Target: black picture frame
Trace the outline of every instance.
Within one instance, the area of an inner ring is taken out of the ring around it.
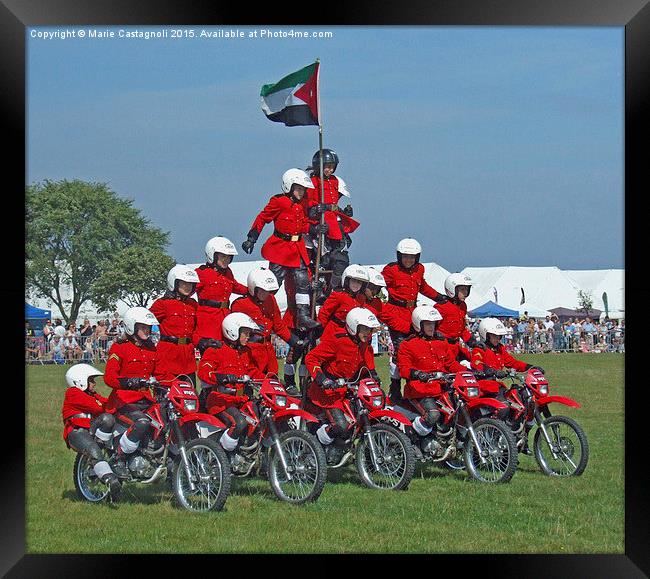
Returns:
[[[2,77],[0,94],[5,140],[10,155],[16,156],[4,165],[11,181],[3,197],[10,213],[7,222],[19,221],[25,183],[25,126],[25,69],[26,27],[44,25],[187,24],[220,25],[284,25],[301,24],[356,25],[613,26],[625,28],[625,102],[626,298],[634,293],[634,300],[650,295],[635,256],[645,253],[645,213],[641,208],[647,155],[650,61],[650,8],[647,0],[443,0],[377,4],[368,0],[333,4],[285,4],[271,15],[260,9],[248,15],[243,4],[225,6],[198,0],[191,3],[166,0],[76,2],[72,0],[4,0],[0,7],[0,53]],[[644,427],[643,390],[645,386],[635,355],[642,343],[637,324],[628,325],[626,368],[625,555],[446,555],[415,556],[418,567],[434,556],[432,572],[444,572],[447,563],[464,574],[480,568],[485,575],[529,577],[642,577],[650,574],[650,511],[648,507],[648,474],[643,465]],[[2,535],[0,539],[0,572],[9,577],[132,577],[136,568],[145,568],[149,574],[168,569],[176,559],[171,556],[137,556],[25,555],[25,446],[15,439],[17,430],[6,427],[2,471]],[[24,327],[20,291],[5,279],[0,292],[10,314],[5,328],[12,328],[4,350],[7,361],[22,360],[22,341],[12,332]],[[24,262],[8,247],[5,257],[24,279]],[[192,564],[215,566],[216,560],[211,556],[193,556]],[[219,566],[230,563],[220,555]],[[11,364],[7,364],[6,378],[12,371]],[[7,383],[4,392],[13,392]]]

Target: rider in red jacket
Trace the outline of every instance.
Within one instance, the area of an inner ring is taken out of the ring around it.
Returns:
[[[307,392],[308,400],[315,408],[316,412],[324,413],[328,423],[318,428],[317,435],[322,444],[328,445],[336,440],[345,441],[349,425],[342,410],[337,407],[337,403],[345,396],[346,388],[337,387],[336,378],[350,380],[356,379],[364,367],[379,383],[379,378],[375,370],[374,357],[371,341],[372,333],[380,327],[379,321],[371,311],[359,307],[351,309],[346,317],[345,330],[337,333],[324,336],[318,345],[305,356],[305,362],[309,373],[313,380]]]
[[[252,352],[248,344],[251,334],[260,330],[259,326],[246,314],[239,312],[232,312],[225,317],[222,324],[223,345],[219,348],[209,347],[200,361],[198,373],[204,387],[201,394],[207,393],[207,398],[202,396],[208,413],[215,415],[226,424],[231,425],[220,438],[221,445],[227,451],[235,451],[241,436],[246,432],[247,422],[239,407],[248,401],[246,385],[242,388],[242,383],[251,379],[260,379],[265,376],[256,365]]]
[[[117,419],[130,425],[126,432],[121,436],[118,451],[118,461],[115,466],[115,472],[120,478],[129,477],[124,455],[135,452],[144,436],[151,430],[150,420],[143,411],[155,402],[150,390],[147,380],[157,372],[157,349],[151,338],[151,328],[159,322],[147,308],[136,307],[128,309],[124,316],[126,338],[117,340],[110,348],[103,381],[113,389],[106,404],[106,410],[115,414]]]
[[[401,377],[407,380],[403,397],[409,400],[411,404],[421,415],[413,421],[413,429],[422,436],[429,434],[441,418],[435,399],[441,392],[441,382],[432,379],[431,374],[438,372],[455,372],[467,370],[455,358],[455,353],[448,343],[437,334],[436,325],[440,323],[442,317],[435,307],[428,306],[419,306],[412,311],[412,324],[416,333],[402,342],[397,358]]]
[[[414,238],[404,238],[396,246],[397,260],[386,265],[382,271],[388,293],[388,303],[396,307],[398,314],[402,319],[402,325],[411,323],[411,314],[417,303],[417,297],[419,293],[439,303],[447,301],[447,297],[441,294],[427,283],[424,278],[424,267],[419,261],[421,253],[421,245]],[[386,322],[388,326],[395,353],[390,364],[391,381],[390,392],[391,399],[396,403],[401,397],[401,381],[395,360],[401,343],[409,334],[401,332],[393,322]]]
[[[269,268],[274,274],[281,286],[288,272],[294,279],[295,285],[296,321],[299,327],[308,330],[316,328],[319,324],[310,318],[310,274],[308,268],[310,262],[303,237],[309,230],[309,225],[305,211],[304,197],[307,189],[312,184],[304,170],[290,169],[283,174],[282,183],[283,193],[272,197],[261,213],[257,216],[247,236],[247,240],[242,243],[242,249],[248,254],[252,253],[254,245],[265,225],[273,221],[275,230],[262,247],[262,256],[269,261]]]
[[[175,265],[169,272],[167,278],[168,291],[150,306],[150,310],[158,320],[160,325],[160,340],[157,346],[158,357],[157,374],[160,380],[172,380],[182,374],[188,376],[194,386],[196,383],[196,366],[195,349],[192,339],[196,323],[197,302],[191,297],[199,280],[197,273],[191,268],[185,265]]]
[[[478,330],[482,343],[478,343],[474,348],[471,355],[471,365],[473,370],[482,374],[485,379],[478,379],[479,387],[483,395],[492,396],[504,402],[506,389],[504,384],[496,380],[505,368],[512,368],[519,372],[524,372],[531,368],[536,368],[543,372],[542,368],[516,359],[508,353],[501,341],[501,337],[509,332],[497,318],[483,318],[479,324]],[[497,416],[503,420],[508,418],[509,412],[507,408],[498,411]]]
[[[457,360],[469,360],[471,356],[470,351],[460,343],[461,339],[470,349],[477,343],[466,324],[467,310],[466,299],[470,293],[473,282],[469,275],[458,273],[453,273],[446,277],[444,284],[445,291],[449,299],[443,303],[437,303],[435,306],[441,314],[443,319],[438,325],[437,331],[446,339],[455,352]]]
[[[348,249],[352,242],[349,234],[355,230],[359,224],[356,220],[352,219],[353,211],[352,207],[349,203],[341,210],[337,204],[342,196],[349,198],[350,194],[342,179],[334,175],[338,164],[338,156],[332,149],[323,149],[323,176],[320,170],[321,150],[317,151],[313,156],[310,169],[311,175],[312,187],[307,189],[307,211],[310,223],[314,225],[319,224],[321,213],[327,229],[323,237],[323,244],[321,260],[321,266],[332,271],[328,291],[340,289],[343,271],[349,264]],[[312,247],[317,245],[318,233],[312,236]],[[323,197],[321,203],[321,182],[323,186]]]
[[[345,328],[345,320],[348,313],[354,307],[365,307],[366,301],[365,290],[369,280],[366,268],[356,264],[347,267],[342,273],[342,287],[340,291],[334,290],[326,299],[319,311],[317,319],[324,327],[323,337],[338,333]]]
[[[229,307],[231,294],[246,295],[247,287],[236,281],[230,267],[233,257],[238,253],[233,243],[228,239],[222,236],[216,236],[207,241],[205,248],[206,263],[195,270],[200,280],[195,288],[198,298],[198,305],[196,317],[196,325],[193,340],[201,353],[211,345],[211,340],[221,340],[221,324],[226,315],[230,312]]]
[[[114,417],[103,410],[107,399],[95,391],[95,380],[97,376],[103,376],[102,372],[90,365],[81,363],[73,365],[66,373],[65,378],[68,385],[65,395],[62,408],[62,417],[64,424],[63,438],[69,448],[86,455],[95,473],[101,482],[108,485],[112,500],[117,500],[121,490],[121,484],[118,478],[104,458],[99,444],[106,444],[113,438]]]
[[[232,305],[232,312],[245,312],[262,330],[250,338],[248,343],[258,368],[265,374],[269,373],[277,375],[279,369],[275,349],[271,339],[272,332],[290,345],[288,346],[300,349],[304,342],[295,334],[291,332],[284,322],[274,295],[280,289],[275,275],[268,269],[262,267],[250,271],[247,278],[247,282],[249,295],[235,300]]]

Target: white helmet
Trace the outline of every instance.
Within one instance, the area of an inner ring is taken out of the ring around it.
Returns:
[[[469,275],[460,273],[451,273],[445,280],[444,285],[446,294],[450,297],[456,297],[456,287],[460,285],[473,286],[473,281]]]
[[[307,188],[313,188],[313,183],[305,171],[295,168],[286,171],[282,177],[282,191],[285,193],[289,193],[293,184],[301,185]]]
[[[170,291],[176,291],[176,281],[179,280],[197,284],[200,280],[195,270],[189,266],[181,264],[178,264],[171,268],[167,276],[167,286]]]
[[[249,315],[241,312],[234,312],[226,315],[222,322],[222,332],[225,338],[235,343],[239,338],[240,328],[248,328],[254,331],[262,330]]]
[[[88,384],[88,378],[95,376],[103,376],[103,372],[88,364],[80,363],[72,366],[68,369],[65,375],[65,380],[69,387],[76,387],[83,391],[87,390]]]
[[[366,269],[368,276],[370,284],[381,287],[387,287],[385,280],[382,274],[372,266],[367,266]]]
[[[151,326],[159,324],[158,320],[151,311],[143,307],[138,306],[129,309],[125,312],[123,320],[126,334],[132,336],[135,334],[135,324],[138,323]]]
[[[440,322],[443,318],[439,311],[434,306],[418,306],[413,310],[411,318],[412,318],[412,324],[416,331],[417,332],[422,332],[421,322],[424,321]]]
[[[279,290],[279,285],[276,277],[272,271],[261,266],[260,268],[251,270],[247,277],[247,285],[249,294],[255,297],[255,291],[257,287],[267,291],[272,292]]]
[[[381,326],[375,315],[368,309],[359,307],[355,307],[349,311],[346,317],[346,328],[349,334],[356,336],[359,324],[373,329],[377,329]]]
[[[217,252],[227,255],[234,256],[238,254],[234,244],[227,238],[222,236],[217,236],[212,238],[206,243],[204,251],[208,263],[214,263],[214,254]]]
[[[353,264],[346,267],[342,273],[341,278],[341,286],[347,289],[346,280],[350,279],[354,279],[362,282],[362,291],[367,284],[369,280],[367,269],[363,266],[357,264]]]
[[[396,250],[399,253],[409,255],[419,255],[422,249],[420,243],[416,240],[412,238],[405,238],[400,241],[397,245]]]
[[[352,197],[351,196],[349,190],[348,190],[345,182],[341,177],[337,176],[338,184],[338,190],[340,194],[348,198]]]
[[[488,333],[494,334],[500,336],[506,335],[508,331],[505,327],[501,321],[495,318],[483,318],[479,324],[478,331],[480,337],[482,341],[486,341]]]

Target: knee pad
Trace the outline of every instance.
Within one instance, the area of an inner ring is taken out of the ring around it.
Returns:
[[[93,444],[89,445],[86,451],[87,454],[94,463],[103,460],[103,456],[101,450],[97,444],[93,443]]]
[[[310,288],[308,270],[303,266],[294,270],[294,277],[296,289],[296,294],[302,294],[304,293],[309,294]]]
[[[269,263],[269,270],[274,274],[277,279],[279,285],[281,286],[284,280],[286,273],[286,268],[278,264],[273,263]]]
[[[150,428],[150,421],[146,418],[138,418],[129,429],[125,434],[126,434],[131,441],[141,441],[144,436]]]
[[[333,438],[346,438],[349,426],[348,422],[342,417],[335,417],[329,426],[329,436]]]
[[[389,366],[391,379],[399,380],[401,378],[399,372],[397,365],[391,360]]]
[[[284,368],[284,373],[285,377],[289,375],[293,376],[294,374],[295,376],[295,368],[294,364],[291,364],[285,363]]]
[[[441,415],[439,411],[434,409],[431,409],[426,411],[422,417],[424,424],[428,427],[433,428],[439,420]]]
[[[246,431],[247,425],[247,420],[243,415],[239,414],[233,417],[234,421],[234,425],[232,428],[231,436],[238,438],[243,435]]]
[[[349,264],[349,256],[346,250],[345,252],[338,250],[332,252],[330,259],[330,265],[334,275],[341,275],[345,269]]]

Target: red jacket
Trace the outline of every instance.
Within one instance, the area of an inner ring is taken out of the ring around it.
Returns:
[[[260,233],[266,224],[273,221],[275,229],[282,234],[301,237],[294,241],[282,239],[273,233],[264,244],[261,251],[262,256],[270,262],[293,268],[299,267],[301,259],[305,264],[309,265],[309,259],[302,235],[309,232],[309,224],[306,213],[306,201],[294,202],[287,194],[279,194],[272,197],[250,227]]]
[[[450,299],[445,303],[438,303],[433,306],[439,311],[443,318],[437,325],[437,329],[440,333],[449,338],[462,338],[466,343],[471,337],[471,333],[466,325],[467,306],[464,301]]]
[[[350,233],[356,230],[360,223],[336,209],[324,212],[324,223],[329,226],[325,237],[335,240],[341,240],[343,237],[342,233]],[[338,179],[333,175],[328,179],[324,179],[323,184],[324,193],[323,200],[324,204],[336,206],[341,196],[338,190]],[[312,175],[311,179],[314,187],[307,189],[306,200],[307,198],[307,211],[312,207],[321,203],[320,177]],[[320,217],[308,219],[313,224],[320,223]]]
[[[155,346],[149,342],[146,346],[139,346],[129,340],[122,342],[114,342],[110,349],[103,379],[106,385],[113,389],[108,398],[105,411],[113,413],[123,405],[132,403],[145,399],[154,403],[154,399],[149,390],[137,390],[123,389],[119,382],[120,378],[140,378],[147,379],[156,373],[157,365],[157,351]]]
[[[369,370],[374,370],[374,355],[371,342],[358,342],[352,339],[347,332],[343,331],[329,336],[323,335],[319,344],[305,356],[305,364],[310,375],[314,379],[320,371],[332,379],[341,378],[349,379],[356,378],[361,368],[365,367]],[[311,401],[315,404],[322,407],[330,407],[345,396],[346,388],[338,388],[330,390],[324,390],[316,383],[312,382],[307,393]]]
[[[346,317],[350,310],[356,307],[365,307],[366,303],[366,298],[361,291],[355,297],[347,291],[344,290],[340,291],[332,291],[321,307],[317,316],[317,320],[324,328],[323,335],[330,335],[341,331],[345,331],[345,323]]]
[[[232,312],[242,312],[248,315],[259,325],[263,328],[262,335],[262,342],[248,342],[258,369],[264,373],[277,373],[279,369],[274,346],[271,340],[271,334],[274,333],[287,343],[291,338],[291,332],[284,322],[274,295],[269,295],[265,301],[261,304],[250,295],[236,299],[231,306]]]
[[[401,311],[404,309],[386,302],[382,302],[379,298],[374,298],[364,306],[373,312],[380,322],[386,325],[393,330],[404,334],[408,334],[412,331],[411,324],[411,317],[406,318]]]
[[[94,395],[87,391],[83,391],[75,387],[68,387],[65,393],[62,409],[62,418],[64,423],[63,438],[66,443],[69,433],[76,428],[84,428],[89,429],[91,419],[104,412],[104,405],[108,400],[95,391]],[[92,416],[87,418],[74,417],[75,415],[84,413]]]
[[[191,298],[179,298],[168,292],[161,298],[156,300],[149,308],[159,322],[161,336],[177,337],[188,342],[181,345],[161,340],[157,343],[158,360],[157,373],[163,380],[172,379],[180,374],[192,374],[196,372],[195,348],[192,340],[196,325],[196,314],[198,306],[197,302]]]
[[[243,295],[248,293],[247,287],[236,281],[230,267],[224,270],[218,269],[210,265],[205,264],[196,269],[200,281],[196,287],[196,293],[199,299],[196,315],[196,325],[193,337],[195,345],[202,338],[211,338],[220,340],[222,336],[222,330],[221,325],[224,317],[229,313],[229,302],[232,293]],[[209,300],[223,304],[222,308],[201,304],[201,300]]]
[[[530,366],[525,362],[516,359],[508,353],[503,344],[498,344],[496,348],[492,348],[486,345],[484,348],[473,348],[471,355],[471,363],[472,369],[479,371],[483,371],[486,366],[495,370],[502,370],[505,368],[513,368],[518,372],[523,372]],[[487,393],[498,393],[500,384],[497,380],[478,380],[480,389]]]
[[[212,385],[217,384],[217,374],[232,374],[238,377],[248,375],[252,378],[262,379],[264,375],[256,366],[251,349],[247,346],[233,347],[226,343],[221,348],[207,348],[199,364],[198,375],[201,380]],[[206,404],[209,413],[218,414],[230,406],[240,404],[246,401],[247,397],[237,394],[234,390],[239,389],[240,393],[243,388],[241,384],[218,384],[233,389],[232,394],[225,394],[213,389],[208,396]]]
[[[440,394],[441,390],[440,381],[424,382],[410,378],[411,369],[419,370],[427,372],[455,372],[468,370],[467,368],[456,361],[454,352],[446,341],[438,339],[425,339],[417,335],[413,335],[402,342],[397,355],[397,363],[401,377],[407,380],[404,391],[404,397],[408,399],[435,396]]]
[[[409,325],[411,324],[411,314],[417,303],[417,297],[419,293],[433,300],[440,294],[424,280],[424,275],[425,269],[421,263],[416,263],[413,267],[408,270],[404,268],[397,262],[391,262],[383,268],[382,273],[387,285],[389,300],[396,300],[399,302],[406,302],[406,305],[396,304],[392,304],[399,308],[398,312],[403,321],[408,321]],[[396,330],[389,324],[388,324],[391,329]]]

